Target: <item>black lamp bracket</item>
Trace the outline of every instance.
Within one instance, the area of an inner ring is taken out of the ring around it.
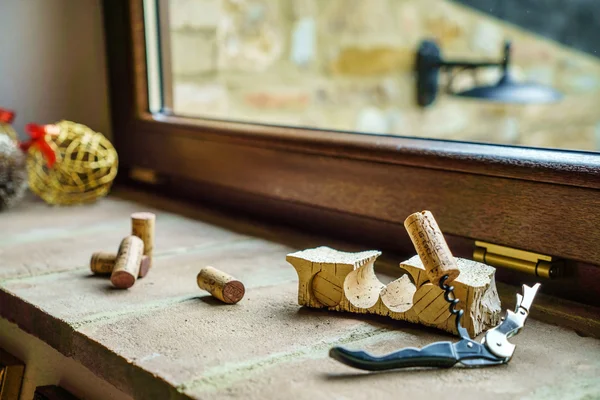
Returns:
[[[499,61],[483,62],[455,61],[443,61],[439,47],[434,41],[426,40],[420,44],[417,54],[415,68],[417,76],[417,101],[420,106],[425,107],[433,103],[436,97],[439,87],[439,74],[440,70],[451,71],[457,69],[461,71],[474,71],[479,68],[492,67],[501,67],[503,71],[503,75],[507,75],[510,59],[510,42],[505,42],[503,59]],[[447,90],[451,92],[452,77],[448,84]]]

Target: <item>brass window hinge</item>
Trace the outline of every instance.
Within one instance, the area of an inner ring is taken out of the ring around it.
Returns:
[[[129,171],[129,178],[137,181],[148,184],[156,185],[164,183],[164,179],[156,173],[156,171],[150,169],[137,167],[132,167]]]
[[[474,260],[480,262],[496,267],[506,268],[546,278],[553,279],[561,276],[564,266],[564,261],[551,256],[484,242],[476,240],[473,255]]]

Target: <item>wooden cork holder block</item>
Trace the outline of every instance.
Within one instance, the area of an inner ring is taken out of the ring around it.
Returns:
[[[386,285],[380,282],[374,272],[374,262],[381,253],[377,251],[368,251],[357,253],[342,252],[326,247],[320,247],[288,254],[286,259],[296,269],[299,279],[298,303],[303,306],[339,311],[376,314],[433,327],[456,334],[455,320],[449,311],[449,305],[444,299],[444,291],[437,285],[432,284],[419,256],[415,256],[400,264],[400,272],[406,273],[398,279]],[[461,274],[453,282],[455,296],[461,300],[457,308],[466,311],[461,322],[472,337],[498,324],[501,309],[494,278],[495,268],[470,260],[455,258],[455,262]]]

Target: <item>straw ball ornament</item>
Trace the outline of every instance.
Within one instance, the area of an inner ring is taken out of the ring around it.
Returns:
[[[27,187],[27,175],[25,165],[25,157],[19,149],[11,137],[5,134],[0,134],[0,210],[8,208],[17,203],[23,196]]]
[[[108,193],[117,173],[118,161],[117,153],[111,143],[100,133],[96,132],[84,125],[68,121],[62,121],[56,124],[40,125],[28,124],[26,129],[31,137],[30,141],[22,144],[22,148],[27,151],[27,169],[29,185],[32,191],[49,204],[60,205],[68,205],[92,202]]]

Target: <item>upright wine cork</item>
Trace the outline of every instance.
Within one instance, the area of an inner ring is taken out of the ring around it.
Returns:
[[[152,256],[154,245],[154,240],[155,222],[156,218],[155,214],[147,212],[140,212],[131,214],[132,230],[132,235],[139,237],[144,242],[144,253],[149,259],[151,267],[152,264]]]
[[[404,225],[426,270],[431,283],[437,285],[443,276],[448,275],[446,283],[450,283],[458,277],[460,272],[455,259],[450,250],[438,225],[430,211],[422,211],[411,215],[405,220]]]
[[[94,252],[90,261],[90,268],[92,273],[100,275],[107,275],[112,273],[117,259],[117,254],[113,253],[103,252],[96,252],[95,254]],[[143,256],[141,260],[138,278],[142,278],[147,275],[150,267],[150,260],[147,256]]]
[[[141,261],[144,249],[144,244],[142,240],[135,236],[127,236],[121,243],[111,277],[111,281],[115,287],[122,289],[126,289],[133,286],[139,273]]]
[[[197,283],[200,288],[209,292],[215,297],[224,302],[230,304],[238,303],[243,297],[245,293],[245,289],[244,285],[233,277],[226,273],[209,266],[200,270],[200,271],[197,277]]]

